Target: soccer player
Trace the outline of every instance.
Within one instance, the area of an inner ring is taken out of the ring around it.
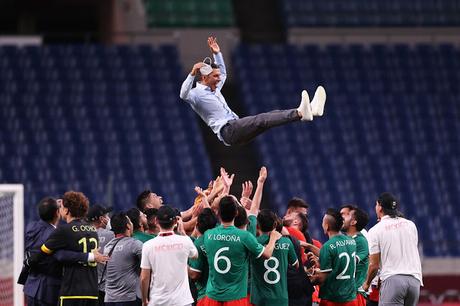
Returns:
[[[209,65],[202,62],[196,63],[188,76],[181,86],[180,98],[187,102],[193,109],[206,123],[223,143],[228,146],[233,145],[241,145],[250,142],[258,135],[271,128],[292,122],[301,121],[312,121],[314,116],[322,116],[326,99],[326,94],[324,89],[321,85],[316,90],[315,95],[311,104],[307,92],[303,91],[300,105],[297,109],[285,110],[278,110],[266,113],[240,118],[229,108],[224,97],[221,92],[223,86],[226,79],[226,68],[220,48],[215,37],[208,37],[207,43],[212,53],[216,64]],[[195,77],[199,73],[200,79],[195,88],[192,88]]]
[[[142,242],[131,237],[133,232],[133,224],[125,213],[119,213],[112,216],[111,221],[112,229],[115,235],[115,239],[111,240],[105,247],[104,254],[110,254],[110,260],[106,263],[105,280],[105,299],[104,301],[106,306],[137,306],[142,302],[137,297],[136,292],[140,285],[139,272],[140,274],[140,264],[142,252]]]
[[[86,218],[90,224],[94,226],[96,229],[98,237],[100,250],[104,250],[105,245],[114,238],[114,232],[106,228],[110,220],[108,214],[112,209],[101,206],[96,204],[90,207]],[[105,265],[103,264],[98,264],[97,266],[98,276],[99,298],[101,306],[104,300],[105,292],[105,278],[102,273],[104,269]]]
[[[233,196],[226,196],[220,200],[218,212],[222,224],[215,228],[207,231],[204,238],[204,244],[208,259],[209,269],[209,275],[204,306],[230,306],[247,305],[248,258],[250,253],[257,258],[261,257],[270,258],[274,249],[275,243],[282,235],[276,231],[270,232],[270,239],[268,243],[265,247],[260,244],[253,235],[246,231],[238,229],[234,226],[234,220],[237,213],[237,199]]]
[[[355,267],[356,243],[353,239],[342,234],[340,231],[343,225],[343,219],[337,210],[329,208],[323,218],[322,225],[324,232],[330,239],[320,249],[319,264],[316,260],[316,267],[319,267],[311,277],[312,282],[320,284],[320,291],[319,296],[321,299],[320,305],[329,306],[341,305],[344,306],[356,306]],[[312,253],[309,253],[311,258]]]
[[[309,204],[304,200],[300,198],[296,197],[295,197],[288,201],[287,208],[285,215],[288,215],[295,212],[301,213],[308,216]]]
[[[206,285],[208,280],[208,276],[209,268],[206,254],[204,246],[204,235],[206,231],[215,227],[218,221],[216,216],[213,211],[209,208],[205,208],[198,217],[196,228],[196,232],[198,233],[198,238],[193,242],[198,251],[198,258],[189,260],[189,264],[190,268],[189,273],[190,278],[194,280],[198,293],[197,302],[197,306],[201,306],[204,305],[204,299],[206,291]]]
[[[153,208],[150,208],[146,209],[144,213],[145,213],[147,219],[147,223],[148,227],[147,233],[156,237],[157,236],[159,232],[159,228],[157,224],[156,216],[158,209]]]
[[[252,258],[251,263],[252,278],[251,281],[251,303],[258,306],[268,306],[273,305],[288,306],[287,270],[289,265],[299,267],[299,262],[295,253],[294,247],[290,239],[282,236],[275,244],[274,250],[272,255],[269,259],[257,258]],[[260,244],[265,245],[269,242],[270,234],[276,227],[276,215],[270,210],[265,209],[260,211],[257,217],[258,227],[261,233],[257,240]]]
[[[355,282],[357,293],[357,302],[358,306],[366,306],[366,293],[363,289],[362,286],[366,278],[369,261],[369,249],[367,240],[361,232],[362,229],[368,224],[369,218],[366,212],[356,207],[351,207],[348,214],[342,207],[341,214],[344,220],[342,229],[347,235],[355,240],[356,244],[356,269]]]
[[[139,194],[136,200],[136,205],[138,209],[142,212],[145,212],[146,209],[153,208],[157,209],[161,206],[163,205],[163,200],[162,196],[158,196],[155,192],[154,194],[151,190],[145,190]]]
[[[157,305],[173,305],[178,306],[191,305],[194,301],[190,291],[188,278],[187,265],[188,258],[197,258],[198,252],[192,241],[189,237],[175,234],[174,229],[177,223],[180,232],[184,232],[176,210],[166,205],[160,207],[157,213],[157,217],[160,228],[160,232],[158,236],[153,239],[146,242],[143,246],[141,264],[141,283],[142,301],[144,306],[148,305],[152,306]],[[150,296],[148,295],[149,291],[149,283],[150,285]]]
[[[134,238],[144,243],[149,240],[155,238],[155,236],[146,232],[147,226],[147,218],[145,214],[137,208],[133,207],[127,211],[127,214],[131,221],[133,225],[133,238]]]
[[[42,253],[51,254],[59,249],[83,253],[92,252],[96,253],[99,246],[98,238],[96,230],[94,226],[83,223],[82,220],[88,212],[89,202],[84,194],[80,192],[69,191],[64,194],[60,213],[64,218],[67,223],[58,227],[41,247]],[[60,294],[60,306],[79,305],[98,305],[98,284],[97,265],[95,261],[94,263],[71,264],[64,265],[63,275]]]
[[[381,282],[379,304],[386,305],[417,305],[419,298],[420,290],[420,286],[423,285],[422,280],[421,262],[418,250],[418,234],[416,226],[413,222],[402,217],[398,209],[398,202],[395,196],[387,192],[383,192],[378,198],[376,202],[375,209],[377,217],[380,221],[373,227],[369,231],[368,235],[370,258],[368,273],[363,289],[367,291],[380,266],[380,276]]]

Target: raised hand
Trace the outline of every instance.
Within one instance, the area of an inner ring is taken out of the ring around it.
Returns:
[[[203,62],[199,62],[195,64],[194,65],[190,73],[190,75],[195,76],[199,70],[204,64]]]
[[[221,176],[218,176],[214,182],[213,184],[212,193],[216,195],[220,193],[224,188],[223,180],[222,180]]]
[[[205,191],[203,191],[203,189],[197,186],[195,188],[195,192],[200,196],[201,202],[199,206],[200,206],[200,213],[202,209],[203,208],[209,208],[210,206]],[[198,212],[197,216],[199,214]]]
[[[251,181],[247,181],[242,184],[242,191],[241,198],[250,198],[253,190],[253,185]]]
[[[186,233],[182,219],[183,218],[177,217],[177,230],[178,234],[185,236],[186,236]]]
[[[232,174],[230,177],[229,175],[223,167],[222,166],[220,170],[221,172],[221,177],[223,182],[224,188],[228,193],[232,184],[235,174]]]
[[[264,184],[264,183],[266,180],[268,175],[267,170],[265,166],[264,166],[262,167],[261,168],[259,173],[259,177],[257,182],[259,183],[257,184]]]
[[[217,41],[216,37],[209,36],[207,40],[208,45],[212,53],[216,54],[220,52],[220,48],[217,42]]]
[[[276,241],[282,237],[282,234],[275,230],[274,230],[270,232],[270,239],[274,239]]]
[[[240,201],[242,205],[246,210],[250,210],[252,204],[252,200],[246,197],[242,197],[240,200]]]

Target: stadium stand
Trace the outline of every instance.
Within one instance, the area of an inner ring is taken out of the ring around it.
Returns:
[[[396,26],[400,27],[413,26],[456,26],[460,25],[460,17],[459,19],[460,5],[458,0],[444,0],[440,1],[432,0],[417,0],[413,1],[395,0],[382,1],[378,0],[354,0],[350,1],[332,0],[319,1],[309,0],[279,0],[279,4],[286,27],[301,27],[336,26],[341,27],[346,26],[350,27],[389,26]]]
[[[232,4],[232,0],[218,0],[209,2],[205,4],[201,1],[197,0],[147,0],[145,4],[147,15],[147,23],[150,28],[157,27],[229,27],[234,25],[234,20]]]
[[[340,203],[354,202],[372,212],[371,220],[375,219],[374,208],[376,197],[382,190],[390,190],[400,196],[403,212],[419,226],[425,256],[460,256],[459,220],[448,217],[460,214],[458,206],[454,204],[460,193],[458,182],[460,178],[460,102],[458,85],[460,81],[460,48],[449,44],[411,46],[402,44],[397,45],[328,45],[323,48],[313,45],[298,46],[290,45],[240,45],[233,54],[234,68],[239,86],[241,99],[250,115],[274,109],[294,108],[305,85],[311,96],[317,85],[324,85],[329,95],[324,117],[316,119],[310,124],[284,126],[261,136],[256,140],[262,162],[270,169],[272,198],[281,214],[289,197],[298,196],[308,199],[312,207],[311,229],[315,237],[322,237],[320,219],[326,207],[335,207]]]
[[[20,182],[25,184],[26,221],[35,218],[33,206],[45,195],[58,195],[69,189],[82,190],[93,202],[105,202],[109,183],[113,186],[113,199],[116,209],[123,209],[132,206],[138,193],[148,187],[164,197],[166,202],[180,208],[188,207],[194,199],[193,184],[206,184],[211,176],[209,161],[198,126],[192,112],[178,98],[181,74],[176,47],[166,45],[155,48],[145,45],[134,46],[70,45],[48,45],[41,47],[0,47],[0,147],[1,165],[0,182]]]

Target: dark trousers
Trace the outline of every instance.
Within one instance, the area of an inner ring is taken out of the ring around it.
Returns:
[[[104,306],[105,292],[106,291],[103,291],[99,290],[98,295],[98,305],[100,306]]]
[[[47,303],[43,301],[36,299],[32,297],[26,296],[27,304],[27,306],[56,306],[56,304],[53,304]]]
[[[220,134],[225,142],[230,145],[242,145],[251,141],[260,134],[273,127],[283,125],[291,122],[298,121],[301,119],[296,109],[292,109],[290,110],[277,110],[252,116],[250,116],[234,120],[230,120],[220,131]]]
[[[142,305],[142,301],[139,299],[134,300],[136,301],[120,302],[109,302],[105,303],[105,306],[140,306]]]

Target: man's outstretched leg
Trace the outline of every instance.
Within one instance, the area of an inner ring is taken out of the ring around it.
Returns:
[[[242,145],[248,143],[260,134],[271,128],[296,121],[312,121],[314,116],[322,116],[324,111],[324,107],[326,99],[326,94],[323,87],[319,86],[316,91],[312,102],[310,103],[308,93],[304,90],[302,93],[301,103],[297,109],[285,110],[277,110],[252,116],[250,116],[230,121],[221,129],[220,133],[226,144],[233,145]]]

